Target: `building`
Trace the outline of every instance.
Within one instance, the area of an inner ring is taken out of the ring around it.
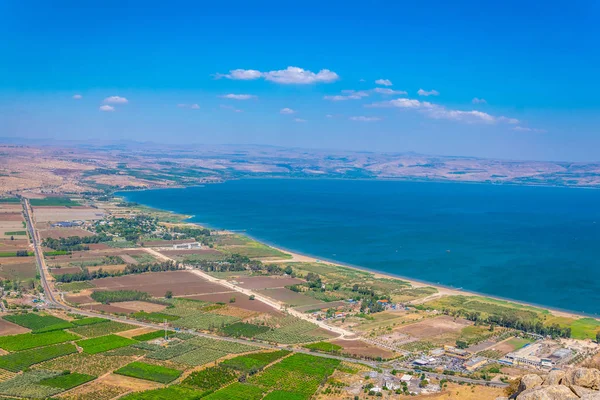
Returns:
[[[412,379],[414,377],[411,375],[405,374],[400,378],[401,382],[404,382],[408,384]]]
[[[187,249],[189,250],[194,249],[198,249],[202,248],[202,245],[201,244],[197,242],[192,242],[194,243],[173,244],[173,249],[179,250],[183,250]]]
[[[474,371],[483,366],[488,362],[486,358],[478,356],[476,356],[464,362],[463,365],[467,370],[471,372]]]
[[[451,346],[445,345],[444,347],[444,351],[448,356],[455,357],[463,359],[467,359],[472,355],[468,351]]]
[[[553,363],[552,359],[548,358],[541,358],[537,355],[540,351],[543,346],[539,343],[535,343],[533,344],[527,345],[517,351],[506,354],[504,358],[500,361],[506,364],[521,365],[527,365],[537,367],[543,367],[547,368],[552,367]]]

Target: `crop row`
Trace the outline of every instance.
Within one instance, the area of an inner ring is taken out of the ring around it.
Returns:
[[[11,353],[0,357],[0,368],[15,372],[21,371],[30,366],[35,364],[62,356],[74,353],[77,351],[76,347],[72,344],[66,343],[51,346]]]

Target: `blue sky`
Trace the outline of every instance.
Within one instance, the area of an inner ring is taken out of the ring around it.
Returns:
[[[376,151],[416,151],[422,153],[524,159],[589,161],[600,159],[600,27],[600,3],[596,1],[548,2],[507,1],[499,2],[463,1],[402,2],[398,1],[255,1],[201,2],[105,1],[99,2],[6,0],[0,6],[0,137],[76,139],[128,139],[175,143],[256,144]]]

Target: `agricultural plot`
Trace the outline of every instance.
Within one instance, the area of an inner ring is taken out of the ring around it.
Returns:
[[[339,360],[324,358],[298,353],[284,359],[280,362],[275,364],[260,374],[252,376],[248,381],[266,389],[273,389],[282,390],[294,393],[301,396],[305,399],[309,399],[328,376],[332,374],[340,362]]]
[[[81,340],[76,343],[87,353],[90,354],[94,354],[99,353],[118,348],[127,346],[136,343],[134,340],[111,334],[111,335],[96,337],[96,338]]]
[[[380,357],[383,359],[388,359],[393,358],[395,354],[388,350],[372,345],[361,340],[335,340],[330,343],[341,348],[338,352],[357,357],[364,357],[375,358]]]
[[[275,288],[283,288],[286,286],[305,283],[305,281],[301,279],[288,277],[268,276],[258,276],[254,277],[245,277],[239,280],[239,286],[247,289],[256,290],[261,290]]]
[[[69,292],[76,292],[87,289],[93,288],[95,287],[91,283],[86,281],[81,281],[83,282],[75,282],[63,283],[57,284],[57,286],[60,291]]]
[[[11,280],[19,279],[20,280],[33,279],[36,277],[37,271],[36,265],[34,260],[26,261],[29,258],[25,257],[6,258],[2,257],[0,263],[0,278]],[[0,252],[2,251],[2,247],[0,245]]]
[[[52,371],[37,370],[35,371],[30,371],[16,376],[12,379],[8,381],[0,383],[0,395],[39,399],[45,399],[50,397],[63,391],[62,389],[41,385],[40,382],[46,379],[53,378],[62,374],[62,372]]]
[[[83,352],[81,353],[75,353],[48,361],[42,363],[34,366],[34,369],[63,371],[67,370],[78,373],[96,376],[100,376],[126,365],[135,360],[135,356],[115,355],[111,355],[107,352],[100,354],[90,354]]]
[[[171,382],[176,379],[181,375],[181,371],[177,370],[141,362],[134,362],[115,371],[116,374],[162,383],[166,384]]]
[[[3,317],[3,319],[32,330],[33,333],[49,332],[49,331],[65,329],[73,326],[72,324],[65,320],[49,315],[41,315],[34,313],[27,313],[25,314],[8,315]]]
[[[0,336],[0,348],[9,351],[18,351],[56,344],[79,339],[80,337],[71,333],[63,331],[54,331],[38,334],[29,333],[7,336]]]
[[[309,306],[311,310],[313,309],[317,309],[318,307],[313,308],[310,306],[320,302],[319,301],[302,293],[295,292],[287,288],[272,288],[270,289],[258,290],[257,292],[278,301],[280,301],[292,307],[305,307]]]
[[[267,326],[262,326],[249,323],[242,322],[238,322],[221,328],[221,332],[230,337],[234,337],[253,338],[260,334],[268,332],[271,328]]]
[[[95,317],[85,317],[87,318],[78,319],[71,321],[73,325],[78,326],[84,326],[91,325],[99,323],[109,322],[109,320],[103,318]]]
[[[228,368],[217,366],[215,367],[206,368],[202,370],[194,372],[187,377],[181,384],[205,391],[212,391],[217,390],[225,385],[234,381],[237,377],[237,373]]]
[[[28,329],[12,323],[7,321],[3,319],[0,319],[0,331],[4,335],[13,335],[30,332],[29,331]]]
[[[39,382],[40,385],[42,385],[60,389],[64,390],[68,390],[88,382],[96,378],[90,375],[75,373],[66,373],[68,374],[61,375],[54,377],[45,379]]]
[[[105,384],[100,382],[94,382],[87,385],[81,386],[68,392],[69,393],[61,394],[60,398],[64,400],[109,400],[117,397],[127,392],[127,388]]]
[[[278,325],[280,326],[274,329],[256,336],[257,339],[286,344],[292,344],[310,342],[326,339],[328,339],[327,336],[316,333],[315,334],[316,326],[309,322],[290,316],[288,316],[279,320]]]
[[[232,304],[237,308],[247,310],[251,312],[268,313],[276,315],[283,315],[274,308],[260,301],[254,300],[250,300],[248,296],[239,293],[234,291],[229,292],[224,292],[207,294],[197,295],[186,297],[189,299],[215,303],[219,302],[224,303],[228,303],[233,296],[237,300]]]
[[[262,388],[254,385],[236,382],[207,396],[203,399],[212,400],[260,400],[266,391]]]
[[[78,350],[76,348],[73,344],[67,343],[61,344],[11,353],[0,357],[0,368],[15,372],[21,371],[30,366],[36,364],[59,357],[74,353]]]
[[[218,315],[210,313],[202,313],[182,318],[172,322],[173,326],[181,328],[201,330],[215,330],[222,326],[234,323],[241,319],[236,317]]]
[[[171,400],[169,399],[178,400],[199,400],[202,396],[202,392],[201,392],[178,385],[172,385],[168,387],[130,394],[121,398],[121,400]]]
[[[220,365],[229,367],[244,373],[256,372],[262,369],[266,366],[277,360],[290,354],[290,351],[280,350],[281,351],[268,352],[264,352],[245,355],[240,356],[223,361]]]
[[[161,347],[159,350],[153,351],[146,357],[159,360],[168,360],[175,357],[182,355],[191,351],[195,350],[196,348],[193,344],[186,342],[180,342],[182,343],[173,344],[166,347]]]
[[[155,339],[164,337],[166,332],[162,331],[152,331],[154,332],[149,332],[144,334],[133,336],[132,339],[139,341],[147,341]],[[175,332],[170,331],[167,331],[167,335],[170,336]]]
[[[175,321],[181,318],[178,316],[156,312],[147,313],[146,311],[135,312],[135,313],[131,314],[132,317],[139,320],[153,322],[162,323],[165,321]]]
[[[190,343],[198,347],[211,349],[220,351],[225,353],[236,354],[259,350],[260,347],[253,346],[241,343],[233,342],[222,340],[213,339],[209,338],[197,336],[187,341]]]
[[[108,320],[107,322],[98,323],[87,325],[80,326],[70,329],[70,331],[87,338],[102,336],[113,333],[125,331],[136,328],[136,326],[115,321]]]
[[[221,351],[208,348],[195,348],[195,350],[190,351],[172,359],[172,361],[183,364],[191,366],[198,366],[210,363],[219,359],[226,356],[229,353]]]

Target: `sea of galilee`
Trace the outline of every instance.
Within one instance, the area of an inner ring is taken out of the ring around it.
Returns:
[[[597,244],[600,238],[600,191],[583,189],[426,182],[287,179],[247,179],[194,187],[127,192],[120,193],[129,201],[193,216],[190,221],[210,227],[242,232],[265,243],[322,259],[465,290],[594,316],[600,312],[600,283],[597,278],[599,263]]]

